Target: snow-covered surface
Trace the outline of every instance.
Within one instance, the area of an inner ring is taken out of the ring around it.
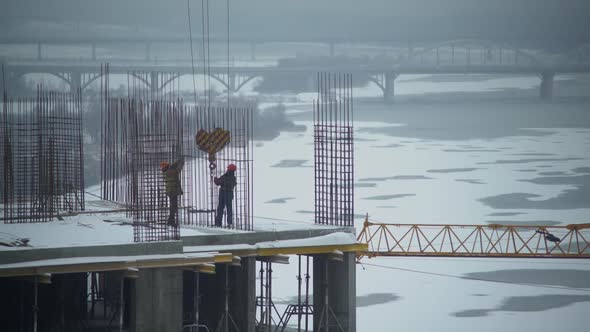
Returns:
[[[569,119],[575,109],[588,109],[588,102],[558,101],[551,105],[537,101],[538,91],[533,91],[525,98],[503,101],[503,96],[483,97],[484,101],[463,102],[460,98],[436,103],[420,100],[390,105],[355,104],[355,197],[356,229],[358,234],[365,212],[371,220],[391,223],[426,224],[483,224],[494,223],[563,225],[588,222],[590,215],[587,192],[587,183],[580,180],[588,175],[590,152],[590,129],[587,125],[590,113]],[[363,260],[363,265],[357,265],[357,332],[386,332],[397,330],[420,332],[443,331],[471,332],[476,331],[586,331],[590,325],[590,264],[589,260],[539,259],[388,257]],[[313,109],[310,102],[317,94],[300,94],[300,103],[287,104],[287,113],[298,120],[295,124],[308,126],[306,132],[287,132],[270,142],[260,142],[255,150],[256,214],[297,220],[309,215],[313,206],[313,150],[312,123],[303,116]],[[513,88],[521,89],[538,88],[539,80],[535,77],[500,78],[476,82],[404,82],[407,76],[400,76],[396,82],[396,96],[445,92],[482,92]],[[273,298],[280,313],[297,300],[297,264],[273,266]],[[490,137],[475,131],[464,118],[478,118],[490,128]],[[380,97],[382,92],[372,85],[354,90],[355,97],[370,96]],[[285,167],[278,166],[280,160],[298,160],[300,165]],[[522,130],[505,130],[514,119],[520,120]],[[503,122],[488,121],[494,112],[506,115]],[[489,197],[506,197],[493,205],[482,199]],[[401,117],[412,118],[412,112],[418,124],[404,123]],[[516,192],[538,195],[525,198],[510,195]],[[556,79],[555,94],[566,93]],[[539,125],[532,117],[547,118],[543,126]],[[450,123],[451,130],[440,125],[439,121]],[[274,179],[283,179],[286,183],[279,187]],[[529,124],[523,114],[531,116]],[[481,277],[468,279],[474,273]],[[277,203],[276,197],[287,198]],[[435,138],[447,134],[448,138]]]
[[[87,213],[70,216],[64,216],[62,221],[55,219],[51,222],[37,223],[5,224],[0,222],[0,242],[9,243],[19,239],[28,239],[29,247],[12,247],[0,246],[0,251],[28,250],[46,248],[60,248],[82,246],[93,246],[127,244],[134,243],[132,220],[126,217],[123,212],[111,213],[103,212],[122,208],[114,203],[101,200],[87,193],[86,198],[87,212],[97,211],[93,213]],[[315,224],[310,220],[294,220],[257,216],[254,220],[254,232],[277,232],[294,230],[317,229],[325,229],[330,227]],[[247,232],[238,230],[189,226],[180,227],[181,237],[238,234]],[[95,192],[97,188],[88,188],[89,193]]]
[[[184,252],[196,252],[216,250],[219,251],[244,250],[251,250],[275,248],[283,248],[306,247],[318,246],[341,245],[348,245],[356,243],[356,239],[353,233],[336,232],[331,234],[321,236],[305,238],[305,239],[284,240],[261,242],[254,245],[243,244],[214,246],[185,246],[183,249]]]
[[[502,133],[496,137],[458,138],[425,138],[419,136],[440,133],[436,116],[420,127],[412,127],[410,136],[387,133],[387,128],[410,127],[394,118],[404,110],[416,111],[416,117],[434,115],[428,109],[436,109],[444,118],[449,110],[460,109],[466,117],[475,111],[485,124],[489,112],[510,110],[517,117],[524,108],[539,111],[533,116],[546,117],[576,108],[588,108],[588,102],[556,102],[550,106],[535,99],[536,91],[526,98],[504,103],[497,101],[480,107],[479,102],[463,103],[456,100],[442,104],[382,105],[383,114],[390,114],[388,121],[377,118],[359,120],[366,111],[367,104],[355,109],[355,208],[357,214],[369,213],[372,220],[395,223],[452,224],[516,223],[523,224],[554,223],[560,225],[589,222],[588,197],[563,201],[564,197],[584,187],[584,183],[545,183],[531,180],[555,177],[576,178],[586,176],[590,157],[590,128],[575,124],[576,119],[567,119],[540,129],[501,132],[513,119],[509,117],[496,129]],[[388,257],[363,260],[364,265],[357,265],[357,332],[386,332],[398,329],[420,332],[440,331],[586,331],[590,325],[590,263],[586,260],[516,259]],[[285,132],[271,142],[257,142],[255,150],[255,228],[266,231],[321,227],[313,225],[313,140],[308,119],[295,123],[308,126],[306,132]],[[91,228],[67,220],[49,225],[34,225],[39,230],[28,230],[32,225],[0,225],[0,232],[31,238],[31,244],[40,246],[75,245],[89,241],[95,243],[132,242],[132,228],[94,221]],[[519,89],[538,88],[538,77],[493,79],[482,82],[403,82],[409,77],[401,76],[396,82],[396,96],[448,92],[473,92],[498,91],[509,87]],[[281,313],[297,294],[297,264],[273,266],[273,299]],[[484,204],[482,198],[528,192],[538,196],[515,200],[523,205],[501,207]],[[299,94],[300,99],[286,104],[288,115],[307,114],[312,109],[310,101],[316,94]],[[182,228],[181,233],[197,235],[239,233],[231,230]],[[355,90],[355,96],[380,96],[380,92],[374,85]],[[285,167],[277,166],[281,160],[302,160],[301,166]],[[472,130],[460,124],[454,128],[460,133]],[[69,229],[68,238],[62,239],[61,229]],[[356,216],[356,225],[359,232],[362,216]],[[474,273],[486,275],[479,278],[465,278]],[[526,124],[521,128],[539,127]],[[107,237],[94,238],[97,233]]]
[[[143,262],[159,260],[177,260],[203,258],[209,258],[219,253],[216,252],[202,252],[198,253],[175,254],[161,255],[142,255],[130,256],[82,257],[52,259],[32,261],[17,263],[0,265],[0,270],[5,269],[50,267],[55,266],[100,263],[126,263]]]

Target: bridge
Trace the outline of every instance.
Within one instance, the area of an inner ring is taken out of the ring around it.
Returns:
[[[227,65],[212,65],[205,73],[198,63],[195,73],[208,76],[230,91],[237,92],[253,79],[271,74],[287,75],[294,74],[307,76],[310,90],[315,90],[313,86],[317,72],[327,71],[352,73],[354,77],[368,79],[380,88],[386,102],[393,102],[395,93],[395,80],[399,75],[410,74],[484,74],[537,75],[540,79],[539,96],[546,100],[552,99],[554,78],[556,74],[590,73],[589,45],[582,45],[561,55],[550,58],[538,52],[523,50],[500,43],[476,40],[455,40],[432,44],[416,45],[412,47],[396,49],[392,56],[372,59],[366,62],[356,62],[351,65],[330,64],[330,58],[323,62],[328,64],[306,64],[304,60],[293,65],[267,66],[230,66],[229,75]],[[84,90],[100,77],[100,63],[92,60],[76,61],[42,61],[26,62],[4,60],[5,78],[7,86],[26,74],[48,74],[56,76],[68,84],[72,90],[80,88]],[[110,73],[115,74],[130,74],[135,76],[153,91],[161,90],[176,79],[184,75],[193,75],[193,70],[188,61],[174,61],[174,64],[165,64],[161,62],[129,60],[128,63],[115,63],[110,66]],[[162,74],[167,74],[164,81]]]

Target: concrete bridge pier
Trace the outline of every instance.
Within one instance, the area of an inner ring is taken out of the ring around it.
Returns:
[[[5,81],[8,79],[5,67],[3,62],[1,60],[0,63],[0,96],[1,96],[5,88]]]
[[[255,61],[256,59],[256,44],[254,43],[250,43],[251,60],[251,61]]]
[[[356,254],[352,252],[343,253],[342,261],[335,260],[329,255],[315,255],[313,258],[313,306],[314,312],[313,321],[314,331],[328,331],[328,326],[331,327],[329,330],[337,331],[341,330],[336,326],[340,325],[343,331],[350,332],[356,332]]]
[[[227,85],[230,92],[231,93],[232,93],[236,92],[237,80],[236,74],[231,74],[228,76],[228,80]]]
[[[70,92],[73,94],[77,93],[77,91],[81,88],[82,84],[82,76],[81,72],[77,71],[75,71],[70,73],[70,77],[71,81],[70,82]]]
[[[38,42],[37,45],[37,60],[40,61],[42,60],[42,46],[41,42]]]
[[[553,84],[555,73],[551,72],[545,72],[541,74],[540,96],[541,100],[551,100],[553,96]]]
[[[158,72],[152,71],[154,72],[150,72],[150,93],[152,98],[154,98],[157,96],[159,89],[159,83],[158,81],[159,77]]]
[[[384,87],[384,101],[387,103],[393,103],[394,101],[395,87],[395,79],[396,79],[398,75],[396,73],[392,72],[387,72],[386,74],[385,72]]]
[[[96,61],[96,43],[92,43],[91,46],[91,56],[93,61]]]
[[[145,61],[150,61],[151,59],[151,43],[147,42],[145,46]]]

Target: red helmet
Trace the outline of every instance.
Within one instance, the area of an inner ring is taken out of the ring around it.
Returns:
[[[169,163],[167,161],[163,161],[161,162],[160,163],[160,168],[163,169],[169,167]]]
[[[237,170],[237,166],[234,164],[230,164],[227,166],[227,170],[231,171],[235,171]]]

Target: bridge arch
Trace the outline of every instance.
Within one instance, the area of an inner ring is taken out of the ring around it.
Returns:
[[[373,83],[380,88],[383,93],[385,93],[385,79],[383,76],[385,75],[368,75],[368,81]]]
[[[142,76],[139,72],[132,71],[127,74],[130,75],[136,78],[146,86],[146,88],[151,88],[151,83],[148,78]]]
[[[36,75],[40,74],[53,76],[58,78],[62,81],[68,84],[68,87],[71,87],[72,84],[71,77],[68,77],[66,73],[62,73],[49,71],[42,71],[40,72],[20,72],[16,73],[10,77],[7,83],[16,83],[17,80],[25,76],[26,75]]]
[[[232,84],[230,80],[235,79],[236,81],[232,90],[232,92],[238,92],[242,88],[248,83],[254,79],[259,77],[263,77],[263,74],[240,75],[230,75],[229,79],[226,74],[221,75],[209,74],[208,76],[218,82],[226,89],[231,89]],[[163,82],[159,88],[163,89],[174,81],[178,79],[183,76],[192,75],[192,73],[176,73],[167,80]],[[195,75],[204,75],[201,73],[195,73]]]

